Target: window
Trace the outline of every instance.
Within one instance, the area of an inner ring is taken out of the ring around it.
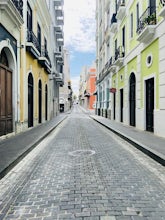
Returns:
[[[39,24],[37,24],[37,37],[39,46],[39,50],[41,50],[41,29]]]
[[[107,45],[106,52],[107,56],[106,59],[107,61],[110,57],[110,51],[109,42],[107,42],[106,46]]]
[[[122,45],[124,52],[125,50],[125,25],[122,29]]]
[[[110,24],[110,14],[108,9],[107,14],[107,20],[106,18],[107,26],[111,25]]]
[[[130,29],[131,33],[130,31],[130,37],[133,38],[133,13],[131,13],[130,22]]]
[[[44,48],[46,54],[47,52],[47,41],[45,37],[44,39]]]
[[[30,32],[32,29],[32,10],[28,2],[27,5],[27,28]]]
[[[60,65],[60,73],[63,73],[63,65]]]
[[[136,22],[137,26],[137,30],[138,30],[139,22],[139,2],[136,6],[136,17],[137,21]]]
[[[115,56],[115,61],[118,57],[117,48],[117,38],[115,41],[115,54],[114,52]]]

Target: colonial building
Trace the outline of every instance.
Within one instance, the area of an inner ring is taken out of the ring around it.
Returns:
[[[96,95],[94,94],[96,90],[96,69],[94,68],[89,68],[88,71],[86,78],[86,88],[84,93],[85,99],[85,103],[86,109],[93,110],[95,109],[96,99]]]
[[[15,131],[17,126],[20,121],[20,105],[21,99],[20,80],[21,76],[20,69],[20,57],[22,45],[21,42],[21,27],[23,23],[23,1],[0,0],[0,5],[0,136],[5,135],[11,133]]]
[[[79,102],[81,106],[85,107],[85,102],[86,104],[85,100],[85,96],[84,96],[86,88],[86,80],[87,72],[87,68],[88,67],[84,66],[81,71],[80,75],[79,88]]]
[[[92,64],[91,67],[84,66],[80,74],[79,91],[79,99],[80,105],[86,109],[94,109],[95,107],[96,97],[94,93],[96,92],[96,71],[95,64]]]
[[[64,83],[64,75],[63,73],[64,57],[63,49],[64,41],[63,27],[64,23],[64,14],[63,7],[64,1],[62,0],[47,0],[47,1],[49,5],[49,9],[52,21],[51,26],[51,52],[52,72],[52,76],[50,80],[50,86],[51,90],[50,95],[50,110],[51,108],[50,116],[53,117],[59,114],[60,107],[59,98],[59,89]]]
[[[60,112],[64,112],[70,110],[72,105],[72,91],[71,84],[70,73],[70,69],[69,58],[70,60],[69,53],[69,52],[65,47],[63,51],[64,55],[64,66],[63,71],[64,83],[63,87],[60,87],[59,97],[60,107]]]
[[[22,41],[21,41],[24,46],[21,51],[21,76],[20,80],[21,100],[20,113],[21,111],[20,120],[20,128],[21,130],[27,127],[32,127],[40,123],[44,122],[50,118],[48,106],[49,106],[48,100],[49,90],[49,74],[51,74],[50,48],[50,29],[51,19],[46,1],[41,2],[38,0],[29,0],[24,2],[24,8],[23,6],[24,14],[24,23],[22,27]]]
[[[59,87],[63,85],[63,28],[63,0],[15,0],[1,0],[0,3],[0,136],[12,133],[16,133],[45,122],[55,116],[59,113]]]
[[[132,126],[134,126],[139,129],[153,132],[157,135],[165,137],[165,125],[163,121],[165,117],[165,19],[165,2],[162,0],[149,0],[145,1],[141,0],[133,0],[129,1],[125,0],[105,0],[103,1],[97,0],[96,20],[97,22],[96,39],[97,45],[97,94],[97,114],[108,117],[119,122]]]

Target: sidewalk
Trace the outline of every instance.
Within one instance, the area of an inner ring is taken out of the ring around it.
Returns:
[[[125,125],[100,116],[94,115],[90,115],[90,117],[101,124],[109,129],[116,134],[130,143],[137,148],[164,166],[165,166],[165,138],[162,138],[157,136],[152,133],[146,131],[142,131],[130,126]]]
[[[24,157],[38,144],[56,127],[67,117],[67,113],[65,113],[60,115],[45,123],[33,128],[29,129],[26,131],[18,134],[7,139],[1,140],[0,143],[0,179],[7,173]]]

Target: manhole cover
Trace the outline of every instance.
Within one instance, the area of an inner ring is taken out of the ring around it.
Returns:
[[[69,151],[69,155],[72,156],[77,157],[86,156],[90,156],[95,154],[95,151],[91,150],[78,150],[70,152]]]

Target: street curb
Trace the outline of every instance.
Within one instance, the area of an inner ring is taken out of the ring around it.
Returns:
[[[165,159],[164,155],[163,155],[160,153],[152,150],[135,140],[131,138],[128,136],[127,136],[121,132],[110,127],[99,121],[95,118],[90,115],[90,119],[91,118],[102,125],[107,128],[120,137],[125,140],[129,143],[131,144],[139,150],[143,152],[143,153],[147,155],[162,165],[165,166]]]
[[[51,128],[41,137],[29,146],[29,148],[24,152],[16,159],[11,163],[3,170],[0,173],[0,179],[1,179],[15,166],[29,153],[45,138],[60,124],[69,116],[65,116],[63,119],[58,122],[57,123],[56,125]]]

